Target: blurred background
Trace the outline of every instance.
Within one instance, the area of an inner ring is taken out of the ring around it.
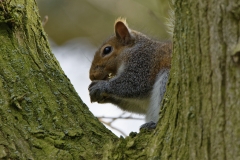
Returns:
[[[71,81],[79,95],[84,102],[95,116],[100,118],[101,121],[118,136],[122,135],[123,136],[127,135],[131,132],[139,132],[140,125],[144,123],[144,116],[129,113],[125,113],[115,106],[108,104],[104,104],[90,103],[90,100],[88,92],[88,85],[91,83],[88,74],[94,54],[97,49],[106,38],[113,34],[114,30],[114,22],[119,17],[126,17],[130,28],[141,32],[155,39],[162,40],[166,40],[170,39],[167,33],[167,23],[169,14],[170,2],[167,0],[37,0],[39,10],[44,26],[45,32],[47,33],[52,50],[65,73]]]

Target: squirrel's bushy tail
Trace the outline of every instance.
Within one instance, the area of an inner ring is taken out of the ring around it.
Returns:
[[[170,4],[171,3],[170,5],[169,3],[169,17],[167,19],[166,25],[168,30],[166,31],[171,35],[169,36],[173,37],[174,28],[175,24],[175,14],[173,8],[174,3],[173,0],[171,0]]]

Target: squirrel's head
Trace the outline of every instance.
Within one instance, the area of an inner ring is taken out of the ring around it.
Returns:
[[[105,80],[109,79],[113,77],[117,74],[118,69],[123,61],[124,61],[124,56],[121,56],[122,51],[127,47],[131,47],[134,42],[134,39],[132,35],[132,31],[129,29],[125,19],[121,18],[118,18],[115,23],[114,28],[115,26],[115,34],[102,44],[102,46],[96,51],[90,70],[90,78],[92,81],[95,80]]]

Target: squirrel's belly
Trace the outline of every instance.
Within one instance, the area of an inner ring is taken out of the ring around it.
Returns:
[[[157,122],[159,118],[159,114],[161,107],[161,102],[165,93],[166,89],[167,81],[168,81],[169,69],[164,69],[160,71],[157,77],[154,85],[153,88],[151,96],[150,103],[146,116],[146,122],[148,122],[152,121],[156,123]]]

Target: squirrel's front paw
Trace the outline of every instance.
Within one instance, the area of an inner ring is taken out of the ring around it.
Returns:
[[[89,86],[89,88],[88,88],[91,101],[92,102],[94,102],[103,103],[107,95],[105,92],[106,84],[106,82],[101,80],[99,81],[93,81]]]

